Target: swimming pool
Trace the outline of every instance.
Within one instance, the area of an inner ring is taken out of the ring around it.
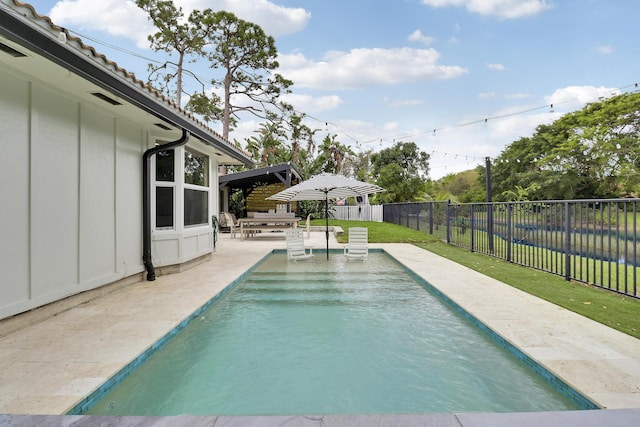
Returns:
[[[547,411],[579,408],[577,404],[561,394],[523,363],[414,279],[410,273],[383,252],[373,252],[366,263],[347,263],[342,256],[331,257],[330,264],[322,259],[301,263],[288,263],[283,253],[270,255],[231,290],[218,299],[88,410],[86,414],[130,415],[218,414],[223,415],[322,414],[374,413]]]

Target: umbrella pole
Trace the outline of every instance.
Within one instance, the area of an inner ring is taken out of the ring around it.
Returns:
[[[326,247],[326,255],[328,261],[329,259],[329,239],[328,218],[328,194],[329,193],[325,192],[325,227]]]

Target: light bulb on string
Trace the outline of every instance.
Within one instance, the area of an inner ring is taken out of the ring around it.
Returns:
[[[553,104],[550,104],[550,108],[549,113],[554,113],[554,108]]]
[[[61,28],[57,38],[59,42],[65,44],[67,41],[66,30],[63,28]]]

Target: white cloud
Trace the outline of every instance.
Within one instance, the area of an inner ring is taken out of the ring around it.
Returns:
[[[284,95],[281,97],[283,101],[292,105],[296,110],[305,112],[306,113],[318,113],[334,109],[341,105],[343,101],[339,96],[335,95],[324,96],[316,98],[309,95],[296,94],[292,93]]]
[[[620,92],[616,88],[612,88],[588,86],[570,86],[556,90],[551,96],[544,97],[547,104],[554,104],[554,109],[560,108],[564,111],[574,111],[582,108],[588,103],[595,102],[602,98],[607,98]]]
[[[465,68],[458,66],[447,66],[438,64],[440,55],[435,49],[418,49],[404,48],[388,49],[376,48],[368,49],[353,49],[349,52],[333,51],[326,53],[324,59],[320,61],[316,61],[306,58],[300,53],[280,55],[279,60],[280,65],[279,72],[287,78],[293,80],[298,87],[307,87],[325,89],[343,89],[368,87],[437,79],[446,79],[458,77],[468,72]]]
[[[64,0],[57,3],[50,12],[51,19],[58,25],[68,27],[72,30],[100,30],[115,36],[125,37],[134,40],[137,46],[141,48],[149,48],[149,43],[146,37],[152,32],[153,27],[148,21],[143,11],[136,6],[132,1],[120,0],[105,0],[98,2],[91,0]]]
[[[423,4],[433,7],[464,7],[470,12],[486,16],[496,16],[502,19],[514,19],[529,16],[533,16],[552,8],[553,6],[549,1],[545,0],[422,0]]]
[[[130,0],[63,0],[56,3],[49,15],[55,23],[62,26],[66,26],[73,30],[96,29],[116,36],[125,37],[135,41],[136,45],[140,48],[149,48],[149,43],[146,36],[153,31],[153,27],[146,18],[146,14]],[[207,8],[214,10],[226,10],[232,12],[241,19],[255,23],[261,26],[268,35],[275,36],[294,33],[304,29],[311,17],[310,13],[301,8],[289,8],[275,4],[267,0],[175,0],[174,4],[182,8],[186,17],[194,9],[203,10]]]
[[[214,10],[226,10],[231,12],[240,18],[247,21],[253,22],[261,26],[268,35],[275,36],[295,33],[301,31],[307,24],[311,17],[311,13],[302,8],[294,8],[278,5],[271,1],[265,0],[175,0],[175,4],[182,5],[186,9],[189,4],[189,10],[194,9],[198,9],[203,10],[207,8]]]
[[[412,41],[419,42],[423,44],[428,45],[432,44],[435,40],[433,37],[427,36],[422,33],[421,30],[418,29],[408,36],[408,41]]]
[[[609,54],[613,53],[614,50],[612,46],[608,45],[600,45],[598,46],[597,47],[597,51],[602,54]]]
[[[509,99],[513,100],[524,99],[529,98],[531,95],[527,93],[508,93],[504,95],[505,99]]]
[[[478,98],[483,99],[488,99],[493,98],[496,96],[495,92],[483,92],[478,95]]]
[[[495,71],[505,71],[506,69],[506,67],[504,65],[496,63],[490,63],[486,64],[487,67],[488,68]]]
[[[393,108],[412,107],[421,105],[425,104],[423,99],[399,99],[391,100],[393,99],[384,98],[384,103],[393,107]]]
[[[558,114],[554,114],[546,110],[533,114],[522,114],[495,120],[489,120],[489,126],[492,137],[498,140],[505,141],[505,146],[519,138],[533,135],[537,126],[541,124],[549,124],[558,118]],[[507,115],[513,110],[503,110],[495,115]]]
[[[245,140],[253,136],[258,136],[257,131],[260,127],[261,120],[254,119],[250,119],[246,118],[238,122],[238,126],[234,130],[230,131],[230,140],[232,141],[236,140],[244,144]],[[221,127],[220,123],[216,122],[213,127],[213,128],[219,132],[221,132]]]

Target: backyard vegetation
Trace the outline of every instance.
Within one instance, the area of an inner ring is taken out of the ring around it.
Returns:
[[[436,237],[398,225],[386,223],[330,220],[329,225],[340,226],[346,232],[337,240],[342,243],[346,242],[346,233],[350,226],[363,226],[369,228],[369,243],[409,243],[413,244],[519,289],[639,339],[640,337],[640,300],[576,282],[567,281],[556,275],[514,264],[482,254],[468,251],[442,242]],[[312,225],[324,225],[324,220],[312,220]]]

